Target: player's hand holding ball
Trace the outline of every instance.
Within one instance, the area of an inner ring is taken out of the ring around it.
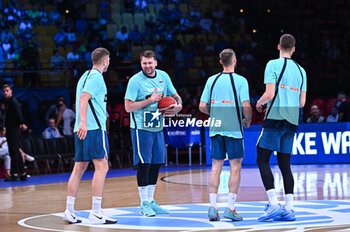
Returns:
[[[169,96],[161,99],[158,104],[158,107],[161,113],[165,116],[173,116],[177,114],[178,112],[182,110],[182,105],[178,104],[177,103],[175,99]]]

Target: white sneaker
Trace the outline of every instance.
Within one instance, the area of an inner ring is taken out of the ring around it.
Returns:
[[[97,214],[93,213],[92,211],[89,216],[90,217],[88,217],[91,222],[95,224],[113,224],[117,223],[117,220],[112,218],[105,215],[101,209]]]
[[[71,224],[76,223],[80,223],[83,221],[77,217],[74,212],[69,212],[71,211],[67,210],[64,213],[64,215],[63,220],[68,223]]]
[[[25,160],[29,162],[32,162],[36,159],[34,157],[27,154],[25,158]]]

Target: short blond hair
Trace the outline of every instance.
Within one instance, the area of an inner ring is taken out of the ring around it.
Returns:
[[[228,48],[226,49],[224,49],[219,55],[222,65],[226,67],[232,65],[233,65],[233,60],[237,58],[236,57],[235,53],[232,49]]]

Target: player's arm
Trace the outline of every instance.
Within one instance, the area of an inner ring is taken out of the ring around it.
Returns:
[[[306,92],[304,91],[305,92],[301,92],[300,97],[300,108],[303,108],[305,106],[306,100]]]
[[[275,84],[271,83],[267,83],[266,85],[266,89],[264,93],[260,99],[258,101],[256,105],[256,108],[259,113],[263,112],[262,111],[262,106],[266,104],[271,100],[272,100],[275,94]]]
[[[175,115],[182,110],[182,100],[179,94],[177,93],[174,94],[170,96],[173,97],[175,100],[176,102],[177,103],[169,106],[170,107],[169,109],[165,111],[164,115],[167,116]]]
[[[199,108],[200,111],[205,114],[210,115],[210,111],[209,104],[206,102],[200,101]]]
[[[155,102],[157,102],[161,99],[163,94],[161,93],[156,94],[157,89],[155,89],[151,96],[147,99],[140,101],[134,101],[127,99],[125,99],[125,110],[129,113],[135,111],[136,111],[149,105]]]
[[[245,128],[248,128],[249,127],[251,123],[252,113],[252,109],[250,103],[250,101],[244,101],[243,103],[242,101],[243,112],[243,116],[244,116],[243,120],[243,124]]]
[[[82,95],[80,96],[79,103],[79,110],[80,122],[79,127],[77,133],[78,138],[82,140],[85,139],[87,132],[87,114],[88,102],[91,98],[92,97],[89,93],[85,92],[82,92]]]

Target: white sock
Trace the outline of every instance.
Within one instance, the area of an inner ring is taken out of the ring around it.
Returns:
[[[152,200],[154,200],[154,194],[156,186],[157,185],[148,185],[148,200],[151,204]]]
[[[286,194],[285,197],[285,209],[288,210],[294,209],[294,203],[293,205],[294,201],[293,203],[294,199],[294,195],[292,194]]]
[[[71,196],[67,196],[66,206],[66,210],[71,211],[69,212],[74,212],[74,208],[75,200],[76,198]]]
[[[277,198],[277,194],[275,190],[276,189],[271,189],[267,191],[267,195],[269,200],[270,205],[277,205],[279,203]]]
[[[92,199],[92,209],[93,213],[97,214],[101,209],[102,197],[93,196]]]
[[[237,194],[233,193],[229,193],[229,198],[227,207],[231,209],[232,210],[234,209],[235,201],[236,203]]]
[[[141,201],[141,205],[143,201],[148,201],[148,186],[141,186],[143,187],[138,187],[139,195]]]
[[[217,194],[215,193],[211,193],[209,194],[210,200],[210,206],[217,208],[216,202],[217,200]]]

